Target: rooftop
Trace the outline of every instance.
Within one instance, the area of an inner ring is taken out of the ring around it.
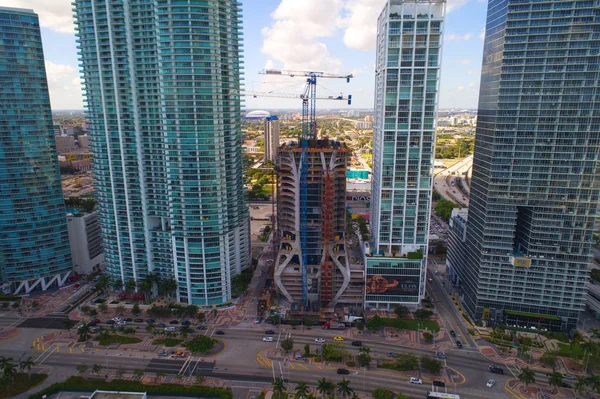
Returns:
[[[146,399],[146,393],[140,392],[130,392],[108,391],[100,391],[96,390],[89,399]]]

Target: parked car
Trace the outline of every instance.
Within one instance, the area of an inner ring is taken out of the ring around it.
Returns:
[[[155,326],[158,328],[163,328],[167,326],[163,323],[160,323]]]
[[[263,342],[273,342],[273,337],[264,337],[263,340]]]
[[[265,334],[272,335],[274,334],[274,331],[272,330],[267,330],[266,329]]]
[[[337,374],[341,374],[346,375],[350,374],[350,371],[346,369],[342,368],[338,368],[340,369],[337,369]]]
[[[323,338],[317,338],[316,337],[315,342],[320,343],[324,343],[327,341]]]
[[[90,321],[97,324],[101,323],[101,320],[97,318],[94,319]]]
[[[350,344],[353,346],[361,347],[362,346],[362,342],[360,341],[354,341]]]
[[[566,388],[571,389],[572,387],[571,385],[565,382],[562,382],[561,386],[564,388]]]
[[[462,345],[461,341],[457,340],[456,343],[457,348],[463,348],[463,343]]]
[[[571,380],[575,380],[577,379],[574,375],[570,374],[566,374],[562,377],[565,379]]]
[[[270,319],[268,319],[264,321],[266,325],[267,324],[274,324],[274,321]]]
[[[125,318],[124,321],[128,322],[132,322],[134,320],[131,318]]]
[[[214,333],[217,335],[225,335],[224,331],[220,330],[219,330]]]
[[[456,337],[456,334],[454,330],[450,330],[450,334],[452,337]]]
[[[167,354],[169,353],[163,350],[162,350],[158,352],[158,356],[161,357],[165,357],[170,356]]]
[[[445,354],[437,352],[436,352],[434,356],[439,359],[444,359],[446,358]]]
[[[397,354],[393,352],[391,352],[387,354],[387,357],[397,357]]]
[[[154,324],[155,322],[155,320],[153,319],[146,319],[145,322],[149,324]]]
[[[344,337],[340,336],[335,336],[334,339],[336,341],[344,341]]]
[[[435,386],[440,387],[444,387],[447,385],[443,382],[441,381],[437,381],[435,380],[431,383]]]
[[[422,384],[422,380],[420,378],[414,377],[410,377],[410,383],[415,384]]]
[[[187,320],[185,320],[181,323],[183,327],[184,326],[190,326],[191,324],[191,322]]]
[[[137,318],[133,320],[135,321],[133,322],[138,323],[142,323],[145,321],[142,319]]]
[[[179,321],[177,320],[173,320],[168,323],[170,324],[174,324],[172,325],[179,324]]]
[[[107,320],[105,323],[110,325],[115,324],[115,321],[111,319],[112,320]]]
[[[492,388],[496,383],[496,381],[492,379],[490,379],[486,384],[487,387]]]
[[[174,327],[166,327],[165,326],[164,331],[169,332],[175,332],[176,330],[176,328]]]

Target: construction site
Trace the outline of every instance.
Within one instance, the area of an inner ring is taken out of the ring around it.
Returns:
[[[279,305],[289,309],[291,317],[316,316],[326,318],[334,314],[336,307],[362,308],[364,297],[364,263],[359,238],[347,221],[346,210],[346,173],[351,151],[345,144],[325,137],[317,138],[316,111],[316,78],[342,78],[349,81],[351,75],[338,76],[315,72],[272,71],[264,72],[269,74],[307,77],[307,85],[302,98],[302,135],[297,140],[279,146],[276,161],[278,174],[277,191],[277,207],[274,243],[278,251],[273,270],[273,279],[279,295]],[[346,100],[350,103],[351,96],[324,99]]]

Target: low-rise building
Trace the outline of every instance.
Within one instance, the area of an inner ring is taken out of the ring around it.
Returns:
[[[74,213],[77,211],[71,211],[67,216],[68,233],[74,270],[80,274],[89,274],[98,268],[104,260],[104,255],[102,245],[101,227],[96,212],[86,213]]]

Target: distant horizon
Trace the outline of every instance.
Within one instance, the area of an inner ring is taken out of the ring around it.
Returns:
[[[342,108],[322,108],[317,110],[317,112],[322,111],[365,111],[374,112],[374,109],[370,108],[354,108],[350,109]],[[296,110],[301,113],[301,108],[242,108],[242,111],[264,110],[267,111],[269,110],[278,111],[282,110],[287,111],[292,111]],[[452,110],[458,110],[477,111],[477,108],[471,108],[456,107],[452,108],[439,108],[437,112]],[[84,109],[59,109],[55,110],[52,110],[52,113],[59,112],[80,112],[84,113],[87,111]]]

